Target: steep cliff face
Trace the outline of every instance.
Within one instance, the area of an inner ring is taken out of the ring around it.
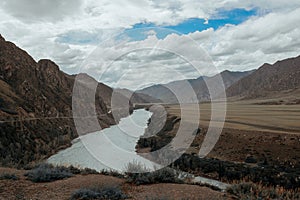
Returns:
[[[55,63],[49,60],[41,60],[37,62],[27,53],[12,43],[6,41],[0,34],[0,165],[13,166],[23,166],[31,162],[43,159],[55,153],[60,149],[70,145],[71,140],[77,136],[73,120],[72,109],[72,95],[75,76],[68,75],[61,71]],[[109,99],[103,99],[111,96],[112,89],[102,84],[97,89],[95,105],[88,105],[82,102],[82,110],[95,106],[97,116],[102,116],[97,119],[103,129],[116,122],[108,112]],[[87,86],[84,90],[90,90]],[[102,90],[105,86],[106,90]]]

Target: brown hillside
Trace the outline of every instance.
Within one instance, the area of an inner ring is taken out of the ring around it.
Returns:
[[[55,153],[60,149],[70,145],[71,140],[78,136],[77,135],[72,117],[72,95],[75,76],[68,75],[61,71],[55,63],[49,60],[41,60],[37,62],[27,53],[12,43],[6,41],[0,34],[0,164],[6,166],[23,166],[31,162],[43,159]],[[99,117],[98,120],[102,128],[108,127],[115,122],[109,112],[112,89],[103,84],[99,84],[97,90],[95,97],[96,101],[96,112]],[[82,110],[88,111],[95,106],[77,99]],[[90,89],[84,83],[81,87],[83,91],[88,93]],[[126,98],[119,94],[118,99],[120,102]],[[90,113],[82,113],[81,118]],[[97,130],[87,130],[91,132]],[[95,81],[92,77],[89,78]]]
[[[227,96],[229,97],[238,96],[236,97],[246,98],[251,99],[249,98],[265,97],[273,95],[277,92],[290,90],[292,91],[300,88],[300,56],[294,58],[290,58],[285,60],[279,61],[272,65],[268,64],[265,64],[259,68],[259,69],[248,76],[240,80],[227,89]]]

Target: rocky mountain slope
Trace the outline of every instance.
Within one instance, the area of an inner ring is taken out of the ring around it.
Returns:
[[[285,91],[289,93],[295,91],[300,88],[300,56],[295,58],[291,58],[279,61],[272,65],[266,63],[250,75],[240,80],[228,88],[226,92],[228,97],[236,97],[246,99],[253,99],[255,98],[271,96],[279,92]]]
[[[31,162],[41,160],[55,153],[60,149],[70,145],[71,140],[78,136],[77,135],[72,117],[72,94],[75,77],[60,71],[58,66],[53,62],[49,60],[41,60],[37,62],[28,54],[14,44],[7,41],[0,35],[0,164],[6,166],[23,166]],[[111,94],[113,90],[104,84],[99,83],[97,89],[95,97],[96,110],[99,122],[102,129],[116,123],[109,111]],[[82,110],[88,110],[94,106],[85,102],[80,102],[80,98],[78,103]],[[82,87],[87,93],[90,89],[83,82]],[[118,97],[121,102],[127,98],[120,94]],[[95,81],[93,78],[89,77],[91,80]],[[97,131],[95,130],[86,130],[89,131]]]
[[[217,78],[221,75],[224,83],[225,89],[242,78],[252,73],[254,71],[238,72],[233,72],[226,70],[217,75],[212,77],[208,77],[202,76],[196,79],[191,79],[179,81],[175,81],[167,84],[160,84],[151,86],[138,91],[140,93],[146,94],[155,98],[161,100],[165,103],[178,103],[178,99],[170,89],[172,89],[175,91],[180,91],[179,94],[183,98],[181,102],[188,103],[193,103],[205,101],[210,101],[210,95],[207,87],[207,83],[211,83],[215,82]],[[188,87],[191,86],[195,93],[194,98],[190,93],[192,89]]]

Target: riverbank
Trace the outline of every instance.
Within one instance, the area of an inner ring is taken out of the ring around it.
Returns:
[[[258,126],[239,125],[238,121],[233,124],[230,120],[225,122],[225,126],[219,139],[213,150],[204,158],[198,158],[199,150],[207,131],[207,124],[206,119],[209,118],[206,109],[201,114],[201,119],[199,129],[196,133],[195,138],[189,149],[173,164],[173,167],[177,167],[182,170],[193,174],[230,183],[246,181],[250,181],[266,185],[281,186],[287,189],[298,189],[300,186],[299,174],[300,176],[300,135],[295,132],[297,126],[296,122],[289,132],[281,130],[272,132],[272,129],[259,126],[261,123],[265,123],[274,128],[279,127],[287,127],[289,123],[293,123],[293,119],[297,119],[298,114],[294,108],[282,106],[276,107],[274,105],[267,107],[264,105],[253,105],[246,102],[239,102],[236,106],[231,101],[226,120],[233,118],[242,121],[247,120],[242,116],[250,116],[249,122],[257,121]],[[175,135],[179,127],[180,117],[180,110],[178,105],[165,105],[167,113],[167,119],[163,129],[154,136],[140,139],[137,146],[137,152],[151,152],[160,149],[171,142]],[[261,111],[256,116],[253,107]],[[163,117],[155,119],[150,120],[159,122]],[[274,115],[274,112],[281,113],[281,116]],[[287,120],[281,121],[282,117]],[[210,107],[206,103],[205,107]],[[240,110],[240,115],[237,110]],[[273,121],[269,124],[268,121]]]

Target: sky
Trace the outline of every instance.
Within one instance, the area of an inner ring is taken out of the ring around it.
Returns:
[[[59,0],[1,0],[0,5],[0,34],[7,40],[11,41],[29,53],[36,60],[47,58],[57,63],[64,72],[71,74],[84,72],[113,87],[127,88],[135,90],[157,83],[167,83],[174,80],[196,78],[203,75],[210,76],[227,69],[233,71],[243,71],[257,68],[266,63],[273,63],[279,60],[300,55],[300,0],[285,1],[279,0],[214,0],[210,1],[192,0],[172,0],[168,1],[152,0]]]

